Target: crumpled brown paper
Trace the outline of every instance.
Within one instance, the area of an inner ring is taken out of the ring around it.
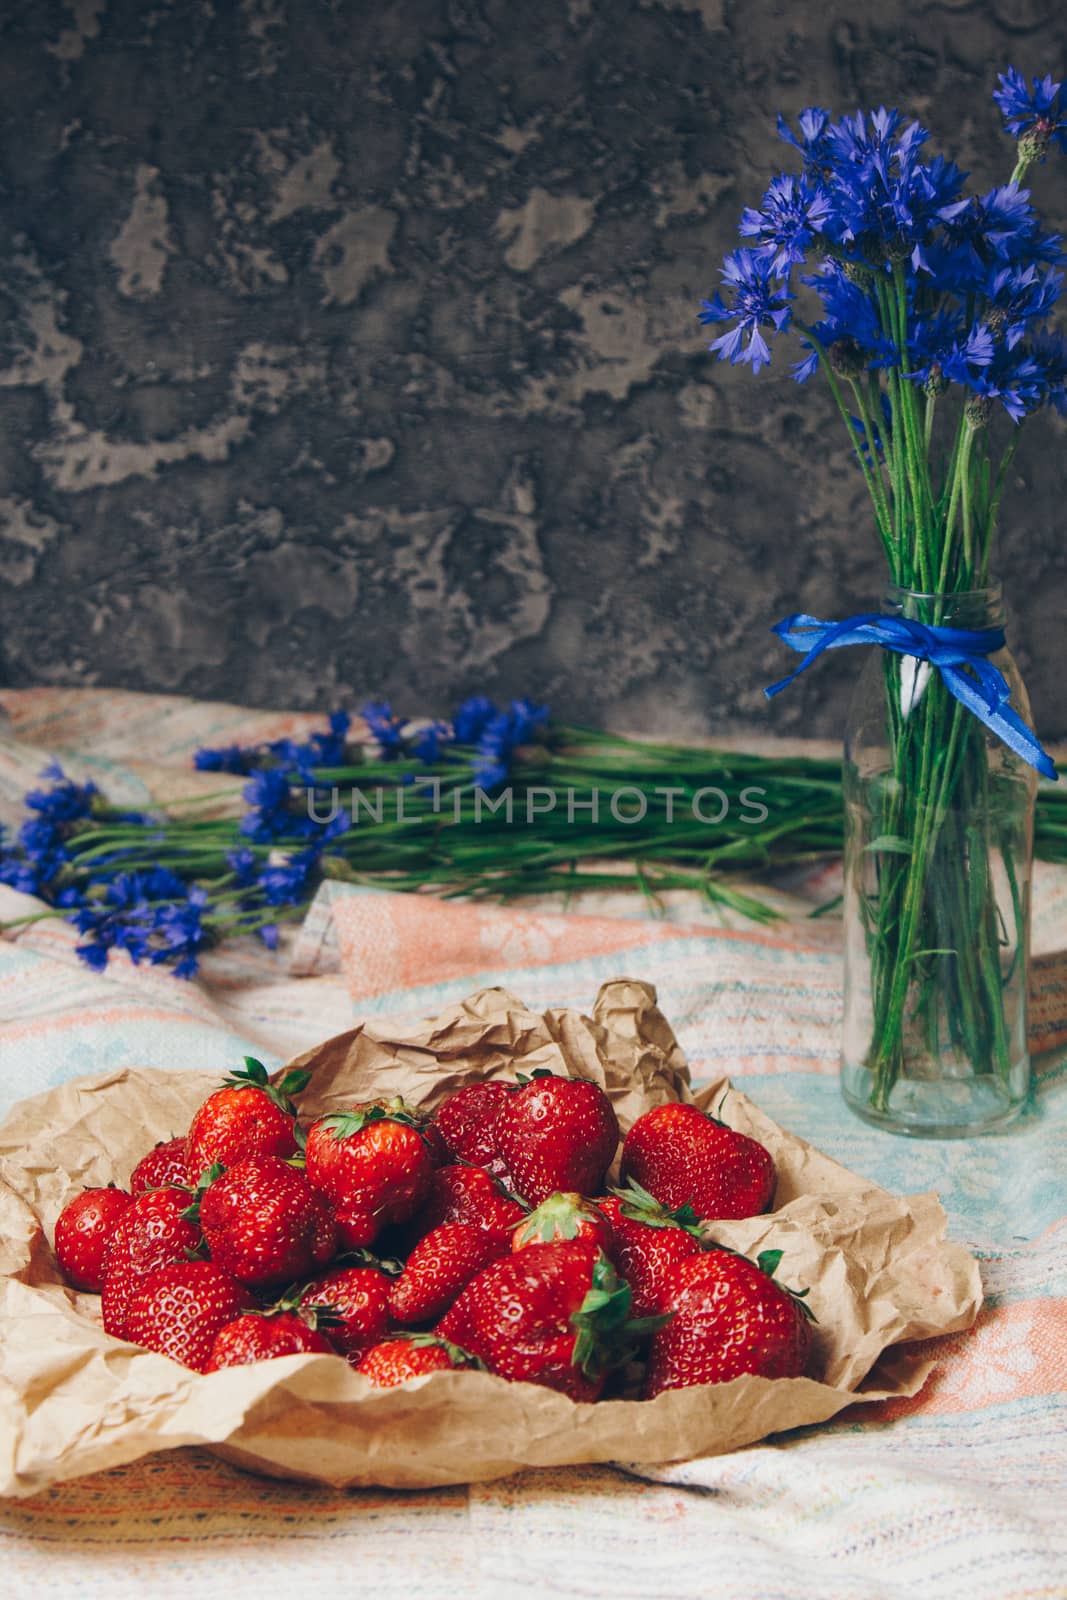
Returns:
[[[56,1215],[85,1185],[127,1181],[133,1165],[154,1141],[180,1134],[215,1081],[203,1075],[129,1068],[78,1080],[16,1106],[0,1130],[0,1494],[27,1495],[57,1482],[181,1445],[210,1445],[235,1463],[271,1474],[326,1483],[423,1487],[483,1480],[525,1467],[613,1460],[662,1462],[729,1451],[784,1429],[827,1420],[854,1400],[915,1393],[928,1371],[887,1348],[897,1343],[967,1328],[982,1300],[977,1264],[963,1247],[945,1240],[945,1216],[934,1195],[898,1199],[833,1162],[774,1123],[723,1079],[693,1097],[684,1058],[649,986],[621,979],[603,986],[590,1019],[568,1009],[535,1014],[501,989],[485,990],[399,1037],[369,1022],[298,1057],[314,1073],[301,1110],[311,1116],[387,1092],[428,1107],[465,1082],[543,1067],[596,1081],[609,1093],[624,1128],[651,1105],[680,1097],[720,1111],[728,1123],[760,1138],[774,1154],[780,1176],[774,1214],[709,1228],[715,1239],[749,1253],[772,1247],[784,1251],[778,1275],[788,1286],[808,1285],[816,1318],[811,1377],[775,1381],[749,1377],[699,1390],[670,1391],[649,1402],[615,1400],[580,1406],[554,1392],[476,1372],[436,1372],[401,1389],[377,1390],[335,1356],[303,1355],[201,1375],[103,1333],[98,1298],[65,1287],[49,1248]]]

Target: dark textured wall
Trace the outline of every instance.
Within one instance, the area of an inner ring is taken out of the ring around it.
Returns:
[[[531,694],[574,717],[695,733],[758,717],[766,726],[837,733],[855,661],[832,660],[767,712],[760,687],[785,667],[766,625],[796,606],[829,615],[868,605],[881,581],[862,485],[821,395],[792,385],[783,359],[758,381],[714,362],[694,315],[746,204],[783,160],[773,113],[810,104],[907,103],[984,186],[1007,175],[1014,155],[988,97],[998,66],[1061,70],[1067,65],[1067,10],[1061,0],[811,0],[61,0],[2,0],[0,46],[7,321],[0,361],[0,653],[7,683],[115,684],[308,707],[385,694],[406,710],[444,710],[460,693]],[[1003,570],[1028,643],[1020,652],[1044,732],[1067,735],[1062,686],[1067,560],[1063,435],[1038,418],[1005,510]],[[1067,221],[1067,161],[1036,179],[1054,220]]]

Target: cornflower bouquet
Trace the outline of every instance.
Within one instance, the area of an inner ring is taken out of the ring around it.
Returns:
[[[744,210],[739,232],[749,242],[725,257],[722,290],[704,304],[700,319],[723,329],[710,346],[721,359],[760,372],[779,336],[799,335],[798,383],[824,376],[855,451],[890,574],[886,611],[832,624],[805,615],[788,618],[774,631],[809,664],[826,649],[861,643],[883,647],[864,675],[845,752],[847,903],[857,927],[847,936],[846,1096],[874,1120],[920,1132],[958,1132],[1013,1115],[1026,1092],[1025,985],[1030,822],[1036,771],[1055,779],[1054,767],[1028,726],[1024,691],[1006,651],[990,563],[998,509],[1024,423],[1044,407],[1067,415],[1067,343],[1047,322],[1063,288],[1061,240],[1044,229],[1021,180],[1054,149],[1067,150],[1067,102],[1052,77],[1028,81],[1009,68],[993,96],[1017,144],[1009,181],[977,194],[964,191],[965,174],[942,155],[927,155],[927,130],[886,108],[837,118],[821,108],[806,109],[795,130],[779,117],[779,134],[800,159],[800,172],[775,177],[758,206]]]

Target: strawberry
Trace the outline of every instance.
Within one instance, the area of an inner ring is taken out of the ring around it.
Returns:
[[[105,1277],[105,1259],[117,1223],[132,1203],[131,1195],[115,1186],[86,1189],[66,1205],[57,1219],[54,1234],[54,1249],[59,1264],[67,1279],[75,1288],[97,1292],[102,1290]]]
[[[697,1219],[689,1207],[669,1212],[637,1185],[631,1184],[628,1189],[615,1191],[611,1196],[598,1202],[598,1207],[611,1223],[615,1241],[614,1261],[619,1272],[631,1288],[633,1315],[642,1317],[662,1310],[662,1295],[671,1270],[678,1262],[702,1253],[703,1245],[694,1227]]]
[[[437,1325],[436,1332],[484,1361],[489,1370],[511,1381],[531,1382],[563,1392],[576,1401],[595,1401],[602,1391],[609,1367],[623,1364],[632,1356],[634,1340],[651,1330],[648,1323],[627,1323],[631,1291],[618,1279],[608,1259],[589,1242],[580,1240],[530,1245],[485,1268],[472,1281]]]
[[[567,1079],[547,1073],[539,1073],[508,1098],[495,1123],[499,1150],[521,1196],[536,1205],[556,1191],[572,1191],[592,1195],[601,1189],[605,1174],[615,1154],[620,1135],[616,1115],[605,1093],[596,1085],[583,1079]]]
[[[311,1188],[305,1176],[278,1156],[255,1156],[244,1159],[208,1184],[199,1203],[200,1222],[213,1260],[244,1284],[260,1287],[278,1286],[327,1264],[335,1252],[335,1231],[326,1203]]]
[[[726,1382],[747,1373],[772,1378],[802,1376],[810,1349],[809,1312],[800,1298],[775,1283],[770,1275],[782,1252],[765,1252],[756,1263],[731,1252],[715,1249],[681,1262],[671,1271],[663,1298],[664,1309],[673,1315],[652,1339],[643,1395],[650,1399],[667,1389]]]
[[[762,1145],[688,1104],[672,1103],[655,1107],[638,1118],[624,1140],[621,1170],[623,1181],[634,1179],[669,1209],[690,1205],[699,1219],[741,1219],[769,1211],[774,1197],[777,1176],[772,1156]]]
[[[227,1272],[210,1261],[194,1260],[159,1267],[140,1279],[129,1301],[126,1338],[131,1342],[157,1352],[199,1372],[205,1370],[217,1331],[256,1305],[248,1291]]]
[[[201,1229],[191,1215],[193,1196],[190,1191],[173,1187],[147,1191],[132,1201],[117,1223],[105,1260],[105,1276],[102,1300],[103,1325],[106,1331],[118,1338],[127,1338],[127,1316],[130,1297],[145,1275],[156,1269],[185,1261],[203,1245]]]
[[[401,1275],[390,1285],[388,1297],[389,1309],[395,1321],[402,1324],[414,1324],[432,1321],[442,1316],[464,1288],[484,1267],[507,1252],[508,1243],[480,1226],[467,1223],[445,1223],[428,1232],[414,1248]]]
[[[386,1106],[370,1104],[346,1113],[325,1116],[313,1124],[307,1135],[306,1172],[310,1185],[327,1199],[335,1212],[339,1237],[347,1248],[370,1245],[384,1226],[408,1221],[419,1210],[428,1195],[435,1167],[433,1158],[419,1130],[417,1118],[400,1100]]]
[[[299,1305],[307,1308],[330,1307],[339,1319],[323,1328],[335,1350],[348,1357],[357,1359],[366,1349],[384,1339],[389,1328],[389,1276],[373,1266],[339,1267],[309,1284],[300,1295]]]
[[[457,1159],[485,1168],[497,1176],[504,1175],[506,1165],[497,1147],[496,1124],[498,1116],[515,1091],[513,1086],[493,1079],[467,1085],[452,1093],[436,1110],[432,1123],[448,1152],[448,1159]]]
[[[485,1170],[477,1166],[452,1165],[443,1167],[433,1174],[427,1202],[416,1220],[423,1232],[444,1222],[474,1223],[501,1238],[510,1239],[513,1228],[526,1216],[528,1208],[505,1192],[497,1181]]]
[[[298,1353],[337,1353],[333,1345],[316,1323],[313,1316],[306,1318],[294,1309],[278,1308],[263,1312],[254,1311],[246,1313],[226,1324],[216,1333],[204,1371],[211,1372],[226,1366],[244,1365]]]
[[[187,1138],[186,1157],[188,1180],[195,1185],[206,1168],[218,1162],[229,1168],[247,1156],[264,1155],[287,1157],[296,1153],[298,1145],[294,1105],[289,1097],[306,1087],[310,1074],[301,1070],[288,1073],[277,1087],[270,1084],[266,1068],[252,1057],[245,1057],[245,1069],[234,1072],[200,1107],[193,1118]]]
[[[593,1201],[578,1193],[554,1193],[542,1202],[512,1231],[512,1250],[518,1250],[532,1244],[579,1238],[589,1240],[614,1261],[614,1240],[611,1221]]]
[[[188,1179],[186,1156],[187,1138],[182,1137],[159,1143],[143,1157],[134,1169],[130,1179],[130,1190],[134,1197],[150,1189],[172,1186],[186,1186]]]
[[[449,1341],[431,1334],[406,1335],[377,1344],[366,1351],[356,1366],[356,1370],[377,1387],[390,1387],[433,1371],[482,1365]]]

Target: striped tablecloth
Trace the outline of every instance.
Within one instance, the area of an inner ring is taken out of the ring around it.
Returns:
[[[330,886],[273,955],[249,941],[212,953],[194,985],[117,959],[99,976],[77,961],[70,927],[46,920],[0,939],[0,1107],[70,1077],[127,1064],[220,1071],[246,1050],[275,1063],[369,1013],[424,1016],[475,988],[499,982],[533,1006],[590,1006],[601,981],[623,973],[653,982],[699,1079],[728,1070],[770,1114],[854,1169],[901,1193],[937,1189],[959,1237],[981,1258],[987,1303],[974,1329],[930,1349],[937,1370],[920,1396],[885,1407],[855,1407],[836,1422],[716,1459],[656,1470],[596,1467],[532,1473],[466,1489],[426,1492],[332,1491],[248,1477],[204,1452],[181,1450],[0,1506],[3,1591],[21,1597],[197,1594],[199,1600],[329,1585],[385,1597],[609,1596],[627,1600],[876,1600],[919,1595],[935,1600],[1009,1600],[1067,1594],[1067,1023],[1056,955],[1067,942],[1067,873],[1038,867],[1035,921],[1044,977],[1037,1043],[1043,1046],[1034,1106],[1008,1134],[976,1141],[916,1143],[869,1130],[844,1111],[835,1082],[840,993],[839,927],[805,913],[833,891],[834,873],[777,886],[778,904],[793,915],[772,932],[720,924],[680,897],[655,920],[624,894],[584,902],[575,913],[542,903],[505,910]],[[155,696],[42,690],[0,694],[9,737],[0,743],[0,820],[18,820],[21,794],[51,755],[131,804],[196,787],[188,762],[196,744],[298,732],[312,720]],[[34,903],[2,890],[0,920],[24,913]]]

